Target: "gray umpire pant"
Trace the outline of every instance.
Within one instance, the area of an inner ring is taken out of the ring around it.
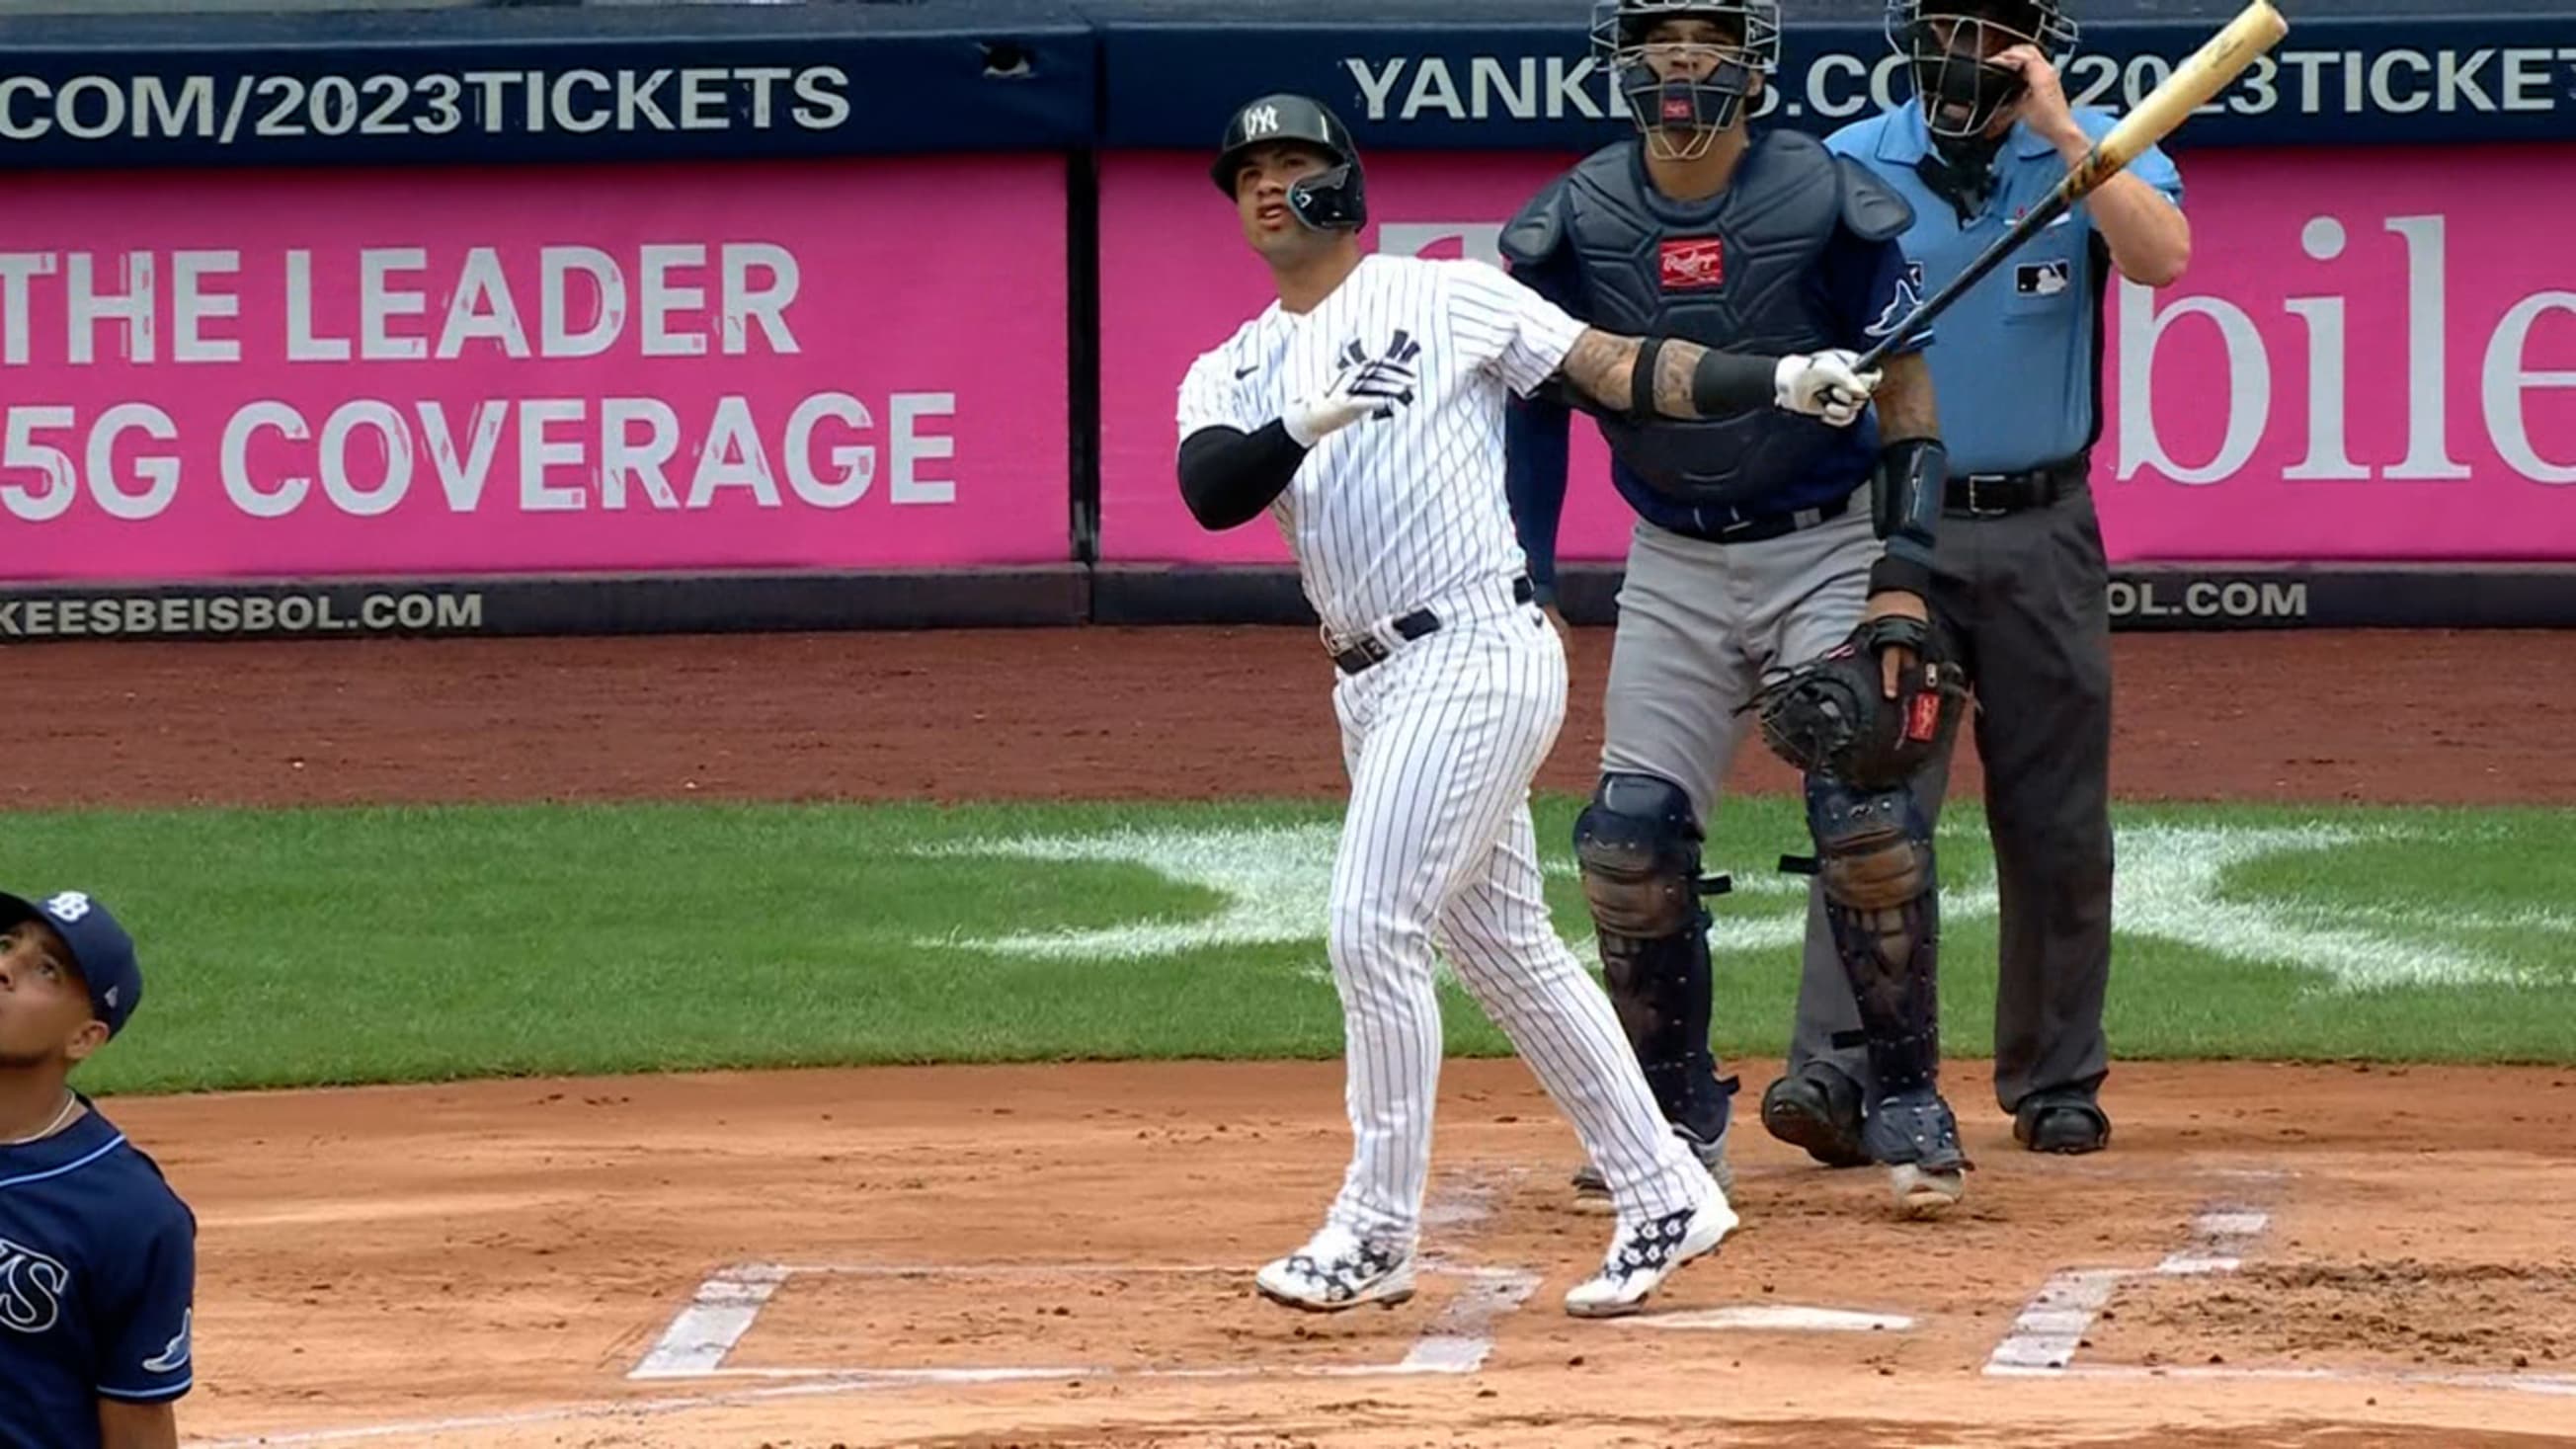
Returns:
[[[2108,808],[2111,696],[2106,561],[2092,494],[2081,487],[2050,505],[1998,516],[1944,516],[1938,528],[1933,606],[1971,675],[1975,706],[1972,729],[1986,773],[1985,807],[1996,867],[2000,922],[1994,1081],[1997,1103],[2009,1114],[2033,1091],[2097,1087],[2109,1069],[2103,1017],[2110,965],[2113,847]],[[1833,1040],[1856,1041],[1860,1024],[1849,982],[1822,929],[1821,898],[1813,894],[1790,1071],[1822,1059],[1871,1090],[1865,1051]],[[1935,821],[1948,785],[1946,759],[1915,783],[1916,796]],[[1943,975],[1955,980],[1960,958],[1945,952]]]

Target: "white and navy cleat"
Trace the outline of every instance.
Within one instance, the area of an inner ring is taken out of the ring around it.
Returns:
[[[1740,1221],[1721,1192],[1697,1206],[1645,1221],[1623,1220],[1598,1273],[1567,1292],[1564,1302],[1568,1315],[1581,1318],[1608,1318],[1636,1314],[1653,1292],[1686,1263],[1711,1253]]]
[[[1370,1304],[1391,1308],[1409,1300],[1415,1293],[1415,1266],[1412,1252],[1404,1247],[1367,1243],[1341,1225],[1327,1225],[1297,1252],[1264,1265],[1255,1278],[1258,1291],[1276,1303],[1308,1311],[1332,1312]]]

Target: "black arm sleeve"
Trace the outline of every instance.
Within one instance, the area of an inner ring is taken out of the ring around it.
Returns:
[[[1694,367],[1691,379],[1692,405],[1699,416],[1706,417],[1767,407],[1776,401],[1776,374],[1780,358],[1709,349]],[[1654,380],[1660,352],[1670,339],[1660,336],[1644,337],[1631,374],[1630,417],[1641,420],[1664,416],[1655,405]]]
[[[1202,527],[1214,532],[1236,527],[1260,515],[1286,488],[1307,451],[1286,434],[1282,421],[1274,420],[1249,435],[1233,428],[1214,426],[1199,429],[1182,441],[1178,461],[1179,485],[1188,508]]]
[[[1773,405],[1777,395],[1778,356],[1759,356],[1711,349],[1701,358],[1692,375],[1693,404],[1703,416],[1749,411]],[[1646,372],[1645,361],[1641,359],[1639,373]]]

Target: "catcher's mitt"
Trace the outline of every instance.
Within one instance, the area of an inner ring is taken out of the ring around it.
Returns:
[[[1931,630],[1921,621],[1893,615],[1864,623],[1837,648],[1767,684],[1745,707],[1758,710],[1762,735],[1773,752],[1805,773],[1872,790],[1900,787],[1926,764],[1947,751],[1964,708],[1967,688],[1960,668],[1931,654]],[[1911,649],[1917,662],[1900,673],[1897,699],[1884,697],[1880,652],[1890,646]]]

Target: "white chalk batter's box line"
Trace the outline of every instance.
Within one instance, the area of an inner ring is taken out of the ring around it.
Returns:
[[[2129,1280],[2234,1274],[2270,1224],[2268,1212],[2235,1204],[2215,1204],[2193,1218],[2190,1244],[2150,1268],[2078,1268],[2057,1273],[2027,1304],[1985,1365],[1985,1375],[2002,1377],[2120,1379],[2262,1380],[2393,1383],[2501,1389],[2576,1397],[2576,1377],[2497,1372],[2384,1371],[2213,1365],[2078,1364],[2075,1360],[2092,1325],[2119,1285]]]
[[[1456,1267],[1426,1258],[1419,1272],[1462,1279],[1465,1285],[1395,1364],[1297,1366],[1260,1364],[1162,1368],[1118,1368],[1100,1365],[1003,1366],[948,1368],[728,1368],[725,1362],[778,1291],[796,1276],[838,1276],[945,1281],[1076,1277],[1237,1276],[1245,1270],[1231,1265],[1079,1263],[988,1265],[940,1264],[743,1264],[722,1270],[705,1281],[627,1378],[634,1381],[731,1379],[824,1380],[850,1385],[992,1384],[1042,1380],[1122,1378],[1197,1379],[1276,1377],[1320,1378],[1474,1373],[1492,1350],[1494,1323],[1520,1306],[1542,1282],[1541,1274],[1520,1269]]]

